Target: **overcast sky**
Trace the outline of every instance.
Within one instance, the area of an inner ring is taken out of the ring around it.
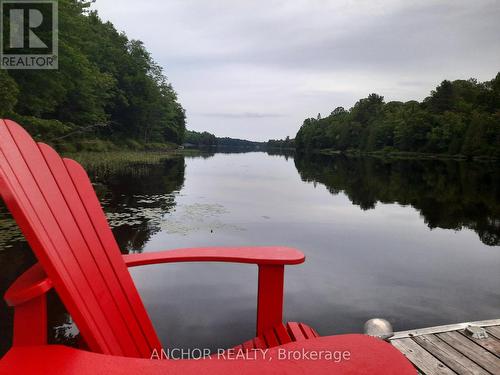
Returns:
[[[399,1],[391,0],[186,0],[97,0],[95,6],[102,19],[111,21],[119,31],[125,31],[129,38],[142,40],[156,61],[163,67],[187,112],[188,129],[207,130],[217,135],[259,140],[295,135],[304,118],[328,114],[337,106],[351,107],[357,100],[373,92],[383,95],[386,100],[421,100],[443,79],[464,79],[475,77],[482,81],[492,79],[500,69],[500,0],[488,0]]]

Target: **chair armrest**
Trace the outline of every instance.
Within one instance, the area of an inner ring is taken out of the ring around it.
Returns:
[[[284,247],[237,247],[231,248],[213,247],[211,248],[193,248],[169,250],[158,252],[124,255],[124,261],[128,267],[154,264],[178,262],[227,262],[257,264],[259,269],[258,276],[257,326],[257,336],[279,324],[282,323],[283,309],[284,265],[291,265],[303,263],[305,259],[304,254],[296,249]]]
[[[39,263],[37,263],[26,271],[9,287],[4,296],[5,300],[9,306],[16,306],[27,302],[43,295],[49,291],[53,286],[51,281],[47,276]]]
[[[37,263],[21,275],[8,289],[4,296],[8,305],[14,307],[14,327],[13,346],[17,347],[21,346],[42,345],[47,343],[47,319],[46,294],[53,286],[51,281],[46,275],[40,264]]]
[[[292,248],[282,247],[209,247],[207,248],[191,248],[168,250],[157,252],[149,252],[137,254],[129,254],[123,256],[125,262],[128,267],[132,267],[145,265],[178,262],[222,262],[245,263],[263,265],[291,265],[303,263],[305,259],[304,254],[298,250]]]

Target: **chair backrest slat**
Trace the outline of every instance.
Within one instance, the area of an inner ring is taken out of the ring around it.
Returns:
[[[120,286],[134,314],[137,321],[137,327],[141,329],[148,342],[154,343],[153,347],[157,347],[159,344],[156,333],[152,324],[144,324],[141,322],[151,322],[148,315],[128,270],[124,263],[119,247],[116,241],[87,174],[81,165],[72,159],[63,159],[70,176],[89,217],[102,246],[106,250],[104,253],[107,257],[117,277],[120,281]],[[130,319],[127,323],[134,325],[134,320]],[[150,357],[151,351],[145,354]],[[138,334],[133,336],[138,337]]]
[[[29,135],[18,125],[8,120],[0,122],[0,142],[2,178],[6,180],[0,187],[0,191],[13,215],[23,231],[40,262],[53,282],[58,293],[75,321],[91,350],[104,353],[137,357],[150,357],[152,349],[161,346],[119,250],[87,174],[79,164],[69,159],[63,159],[49,146],[35,143]]]

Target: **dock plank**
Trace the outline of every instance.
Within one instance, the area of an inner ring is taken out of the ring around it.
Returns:
[[[488,372],[474,362],[434,335],[423,335],[414,338],[414,341],[421,346],[455,372],[460,375],[489,375]]]
[[[479,365],[486,370],[493,374],[500,374],[500,359],[482,347],[478,345],[468,338],[456,331],[451,332],[438,333],[437,336],[458,351]]]
[[[463,329],[470,325],[473,325],[483,327],[500,326],[500,319],[493,319],[491,320],[477,321],[460,323],[450,324],[438,326],[422,328],[404,331],[396,332],[391,339],[392,340],[403,338],[412,337],[418,336],[426,334],[432,334],[451,331],[455,331]]]
[[[488,333],[494,336],[498,339],[500,339],[500,326],[493,326],[485,328]]]
[[[426,375],[453,375],[456,373],[453,371],[410,338],[405,338],[392,341],[391,343],[399,350],[417,367],[419,371]]]
[[[463,331],[459,331],[459,332],[473,341],[477,344],[494,354],[498,357],[500,357],[500,340],[498,339],[494,336],[490,334],[488,336],[490,337],[483,339],[476,339],[468,335]]]

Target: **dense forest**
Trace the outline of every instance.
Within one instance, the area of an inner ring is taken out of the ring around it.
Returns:
[[[471,157],[500,157],[500,72],[493,80],[481,83],[474,79],[450,81],[445,80],[421,102],[414,101],[404,102],[392,101],[385,104],[383,96],[372,94],[360,100],[349,111],[339,106],[329,116],[306,119],[297,134],[295,140],[297,150],[307,152],[314,150],[377,152],[411,152],[456,155]]]
[[[224,147],[247,148],[257,148],[264,147],[265,143],[246,140],[234,138],[226,137],[216,137],[215,135],[205,131],[203,132],[189,131],[188,129],[185,136],[185,145],[191,146],[202,147]]]
[[[177,98],[176,92],[168,82],[161,68],[152,58],[141,41],[128,39],[126,35],[117,31],[111,22],[103,22],[95,11],[89,11],[90,1],[59,0],[59,70],[0,70],[0,116],[18,121],[36,137],[64,149],[92,149],[99,150],[115,147],[140,148],[145,146],[160,147],[170,143],[182,143],[185,130],[185,113]]]

